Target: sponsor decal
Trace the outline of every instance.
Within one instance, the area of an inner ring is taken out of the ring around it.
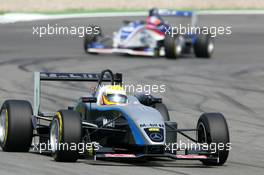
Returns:
[[[164,128],[164,124],[153,123],[145,124],[147,123],[143,123],[139,125],[140,127],[144,128],[148,127],[146,128],[155,128],[159,127],[160,128]]]
[[[153,134],[152,132],[149,136],[151,139],[152,140],[156,142],[160,142],[163,141],[163,137],[161,133],[154,132]]]
[[[148,131],[153,132],[155,131],[158,132],[161,130],[158,128],[148,128]]]

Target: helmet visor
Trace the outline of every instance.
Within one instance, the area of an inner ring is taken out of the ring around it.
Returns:
[[[106,95],[108,101],[114,103],[127,103],[127,96],[126,95],[118,94],[110,94]]]

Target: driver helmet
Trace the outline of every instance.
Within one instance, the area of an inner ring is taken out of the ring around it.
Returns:
[[[146,21],[148,25],[149,24],[153,25],[158,26],[162,23],[160,19],[156,16],[149,16]]]
[[[101,88],[100,97],[100,104],[103,105],[117,105],[126,104],[128,100],[127,101],[127,96],[126,92],[123,88],[122,86],[118,85],[107,85]]]

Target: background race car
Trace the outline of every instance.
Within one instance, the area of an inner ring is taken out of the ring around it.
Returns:
[[[144,56],[165,56],[169,58],[175,59],[184,54],[194,53],[196,57],[210,58],[212,56],[214,49],[214,41],[209,32],[203,32],[196,30],[197,22],[196,12],[159,9],[154,8],[149,11],[149,15],[145,21],[124,21],[125,25],[116,32],[114,33],[113,37],[109,36],[104,36],[101,30],[100,35],[91,34],[84,37],[84,48],[86,53],[94,54],[99,53],[115,53]],[[189,27],[189,32],[180,32],[180,30],[175,31],[174,28],[180,26],[170,24],[164,21],[164,17],[181,17],[191,19],[190,24],[184,27]]]

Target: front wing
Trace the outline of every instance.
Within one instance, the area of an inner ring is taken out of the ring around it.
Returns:
[[[110,158],[119,158],[131,159],[148,158],[146,157],[155,158],[170,158],[176,160],[206,160],[219,161],[219,158],[211,155],[207,155],[191,154],[186,155],[184,154],[173,154],[169,153],[159,154],[118,154],[110,153],[107,153],[103,154],[97,154],[95,155],[95,159],[98,158],[105,158],[103,159]]]
[[[156,54],[154,50],[153,49],[137,50],[130,49],[116,48],[91,48],[87,49],[88,53],[95,53],[112,54],[125,54],[139,56],[147,56],[152,57],[156,56]],[[160,56],[164,56],[165,54],[164,55],[164,50],[161,49],[160,53],[159,54]]]

